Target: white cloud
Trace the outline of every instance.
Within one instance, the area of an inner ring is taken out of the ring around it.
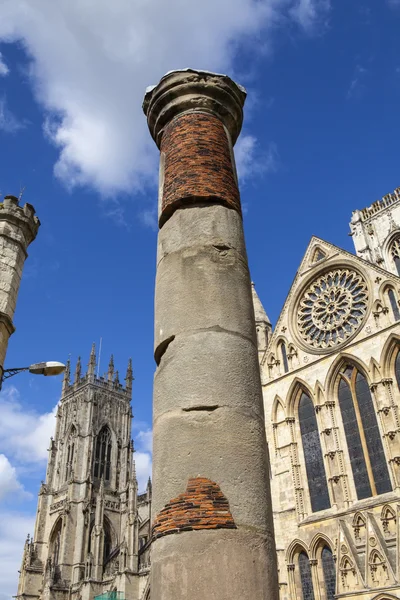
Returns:
[[[356,65],[353,76],[347,91],[347,98],[349,99],[353,97],[360,96],[364,89],[364,85],[365,77],[368,72],[366,68],[360,65]]]
[[[4,61],[2,53],[0,51],[0,76],[5,76],[9,74],[9,69],[5,62]]]
[[[15,495],[20,496],[25,494],[23,487],[18,480],[16,470],[10,463],[8,459],[4,454],[0,454],[0,501],[3,500],[12,493],[15,499]]]
[[[14,511],[0,510],[0,600],[10,600],[17,593],[18,577],[18,569],[20,569],[24,543],[28,533],[32,533],[34,525],[34,515],[28,515],[20,513]]]
[[[158,229],[157,208],[156,207],[144,210],[139,213],[139,217],[142,223],[147,227],[153,230],[154,231],[158,231]]]
[[[57,406],[49,413],[40,414],[34,411],[30,411],[20,403],[20,398],[18,390],[12,386],[3,391],[0,395],[0,451],[6,452],[8,456],[20,462],[31,463],[44,462],[47,458],[50,437],[54,435],[55,425],[55,417]]]
[[[12,113],[8,107],[5,95],[0,98],[0,130],[1,130],[7,133],[15,133],[21,129],[25,128],[25,123],[21,121]],[[1,70],[1,64],[0,67]]]
[[[156,83],[166,71],[187,66],[234,73],[233,62],[243,43],[252,44],[254,51],[271,43],[272,30],[293,23],[308,31],[326,14],[329,3],[325,0],[203,0],[199,10],[194,1],[182,4],[181,0],[113,0],[34,0],[2,0],[0,7],[0,39],[7,42],[22,41],[31,60],[30,73],[36,96],[45,110],[47,135],[60,151],[54,172],[68,186],[91,185],[105,195],[142,190],[145,183],[153,178],[156,171],[157,151],[148,133],[141,107],[145,86]]]
[[[242,135],[237,142],[235,149],[235,156],[239,182],[243,182],[254,176],[265,174],[269,172],[274,172],[278,169],[279,163],[279,157],[277,147],[275,143],[271,142],[266,151],[260,151],[258,142],[256,137],[251,135]]]
[[[321,29],[325,27],[327,22],[326,20],[331,8],[330,0],[298,0],[296,4],[290,10],[291,15],[305,31],[312,31],[317,27]]]
[[[399,8],[400,6],[400,0],[387,0],[387,3],[390,7],[395,8]]]

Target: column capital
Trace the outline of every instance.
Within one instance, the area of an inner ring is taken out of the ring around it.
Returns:
[[[242,127],[243,115],[243,107],[246,96],[246,90],[227,76],[205,71],[198,71],[190,69],[172,71],[166,74],[157,85],[147,88],[143,104],[143,109],[146,116],[151,134],[159,149],[161,141],[166,126],[178,115],[190,112],[199,112],[211,114],[219,118],[230,133],[233,145],[236,141]]]

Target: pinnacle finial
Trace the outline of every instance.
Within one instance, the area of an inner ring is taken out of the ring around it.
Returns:
[[[119,378],[119,374],[118,369],[116,372],[115,370],[115,374],[114,383],[117,385],[121,384],[120,383]]]
[[[132,366],[132,358],[129,358],[128,363],[128,365],[125,380],[126,384],[126,388],[128,391],[132,391],[132,381],[134,380]]]
[[[79,356],[77,360],[75,371],[75,378],[74,382],[77,383],[81,378],[81,357]]]
[[[114,361],[112,353],[111,355],[108,368],[108,381],[112,381],[114,372]]]
[[[63,393],[70,385],[70,358],[69,356],[66,365],[66,367],[64,373],[62,388]]]
[[[88,375],[93,375],[95,374],[96,364],[96,358],[95,343],[93,343],[92,346],[89,360],[88,369]]]

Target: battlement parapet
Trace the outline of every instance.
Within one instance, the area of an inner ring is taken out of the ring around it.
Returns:
[[[19,205],[19,201],[17,197],[12,195],[5,195],[3,202],[0,202],[0,221],[11,221],[24,229],[24,234],[28,246],[35,238],[40,226],[40,221],[36,214],[35,208],[31,204],[27,203],[22,206]]]
[[[399,202],[400,202],[400,186],[393,191],[393,192],[386,195],[381,199],[376,201],[368,207],[360,210],[353,211],[353,216],[352,221],[357,220],[365,221],[388,208]]]

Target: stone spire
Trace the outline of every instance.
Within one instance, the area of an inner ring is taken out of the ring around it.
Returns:
[[[232,148],[241,130],[246,91],[227,76],[188,69],[169,73],[145,93],[144,108],[151,134],[162,154],[155,314],[155,356],[157,368],[154,380],[153,411],[154,434],[152,511],[153,523],[151,594],[154,599],[175,600],[184,596],[193,600],[229,600],[239,597],[243,600],[277,600],[278,589],[263,403],[257,352],[254,343],[256,337],[252,295],[242,223],[240,199]],[[200,496],[209,510],[203,512],[195,505],[190,511],[190,518],[178,511],[186,499]]]
[[[79,356],[77,360],[75,371],[75,374],[74,383],[78,383],[80,381],[81,377],[81,357]]]
[[[114,381],[115,385],[119,386],[120,385],[119,376],[119,371],[117,370],[116,369],[115,374]]]
[[[114,361],[112,353],[111,355],[108,368],[107,378],[110,383],[113,379],[114,371]]]
[[[64,374],[62,386],[62,395],[64,395],[64,394],[70,385],[70,358],[68,358],[65,369]]]
[[[125,380],[126,386],[126,390],[131,392],[132,390],[132,384],[134,377],[133,378],[132,362],[132,358],[129,358],[127,370]]]
[[[252,282],[252,298],[255,316],[257,339],[258,349],[259,353],[264,353],[268,345],[272,332],[272,326],[270,321],[261,302],[256,290],[254,282]]]
[[[93,343],[92,346],[89,360],[88,367],[87,375],[90,377],[94,377],[96,369],[96,360],[95,343]]]

